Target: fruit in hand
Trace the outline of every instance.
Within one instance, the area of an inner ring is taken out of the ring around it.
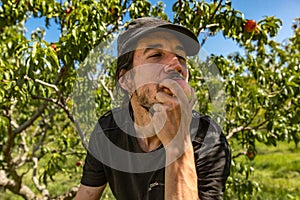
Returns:
[[[179,80],[181,81],[177,81],[183,90],[185,94],[187,97],[188,101],[190,101],[192,97],[193,93],[193,90],[189,84],[184,80]]]
[[[188,83],[184,80],[176,80],[176,82],[180,85],[184,92],[187,97],[188,101],[190,101],[192,97],[193,93],[193,90]],[[173,96],[173,94],[170,89],[166,87],[162,87],[161,90],[165,93],[171,96]]]
[[[246,24],[245,24],[244,28],[246,32],[251,32],[255,31],[256,27],[257,27],[257,23],[253,20],[247,20]]]

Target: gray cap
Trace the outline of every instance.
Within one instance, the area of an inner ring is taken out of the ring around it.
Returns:
[[[173,34],[181,41],[184,46],[187,56],[192,56],[197,54],[200,48],[200,45],[198,40],[194,33],[182,26],[173,24],[167,21],[160,19],[149,17],[145,17],[141,18],[138,18],[132,21],[128,26],[126,30],[119,35],[118,40],[118,54],[119,56],[128,52],[135,50],[135,47],[137,40],[147,33],[161,31],[165,31],[169,32]]]

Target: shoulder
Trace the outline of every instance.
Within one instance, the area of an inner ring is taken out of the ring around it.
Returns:
[[[210,117],[206,115],[202,115],[196,111],[193,111],[192,116],[191,128],[192,136],[193,137],[195,141],[202,142],[206,136],[218,136],[223,137],[222,128]]]
[[[217,154],[218,154],[223,151],[228,159],[231,155],[230,154],[230,148],[226,138],[222,131],[222,129],[213,119],[206,115],[201,115],[197,112],[193,112],[193,117],[191,127],[191,135],[193,143],[194,151],[200,153],[203,157],[204,155],[208,156],[208,152],[213,157]]]
[[[193,118],[191,126],[193,140],[193,144],[196,167],[198,176],[199,190],[199,195],[206,199],[221,199],[225,185],[227,179],[230,173],[231,153],[229,145],[225,136],[222,132],[222,128],[212,119],[208,116],[193,112]]]
[[[131,119],[129,110],[124,108],[119,107],[108,111],[100,117],[98,121],[98,125],[100,126],[103,131],[106,131],[114,129],[119,129],[125,126],[132,121]]]
[[[89,152],[99,160],[105,158],[110,159],[104,156],[111,156],[111,152],[115,151],[119,148],[126,149],[128,142],[129,138],[127,133],[130,131],[133,126],[129,126],[129,120],[130,116],[128,110],[121,108],[117,108],[108,111],[99,118],[93,131],[90,136],[89,141]]]

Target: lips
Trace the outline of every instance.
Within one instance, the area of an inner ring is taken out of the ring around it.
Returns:
[[[178,80],[176,79],[183,80],[184,80],[184,77],[180,76],[182,75],[176,72],[175,72],[170,74],[165,78],[167,79]]]
[[[173,73],[171,74],[165,78],[167,79],[171,79],[175,81],[180,85],[188,99],[189,100],[191,99],[192,93],[192,88],[190,86],[185,80],[179,73]],[[173,95],[172,91],[168,88],[163,86],[161,89],[160,87],[161,91],[162,91],[171,96],[173,96]]]

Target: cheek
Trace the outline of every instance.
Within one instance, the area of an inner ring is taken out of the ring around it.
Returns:
[[[138,66],[133,69],[134,71],[134,80],[136,87],[137,88],[145,86],[143,85],[154,84],[158,84],[160,81],[160,75],[162,70],[160,70],[160,66],[155,66],[158,64],[143,64],[145,65]]]
[[[157,90],[157,86],[158,88],[157,84],[145,84],[147,85],[143,85],[142,87],[137,88],[136,92],[138,95],[139,96],[146,96],[150,99],[154,98],[156,96]]]

